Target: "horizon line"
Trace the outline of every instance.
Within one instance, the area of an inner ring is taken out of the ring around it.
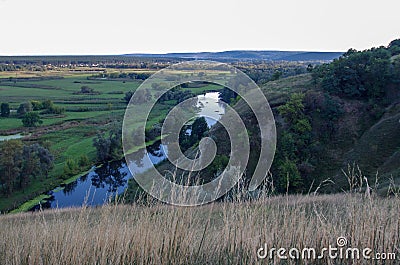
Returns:
[[[22,57],[27,56],[25,57],[44,56],[55,56],[53,57],[60,56],[118,56],[141,55],[158,55],[181,54],[192,54],[211,53],[236,52],[291,52],[308,53],[312,52],[325,53],[343,53],[346,51],[332,51],[310,50],[281,50],[275,49],[267,50],[269,49],[264,50],[254,49],[255,50],[249,49],[250,50],[242,49],[235,49],[233,50],[209,51],[196,51],[190,52],[186,51],[180,52],[165,52],[167,53],[157,52],[154,53],[150,52],[141,52],[119,53],[100,53],[96,54],[76,53],[64,53],[66,54],[61,53],[57,54],[55,53],[47,54],[43,53],[23,54],[0,54],[0,56],[5,57]]]

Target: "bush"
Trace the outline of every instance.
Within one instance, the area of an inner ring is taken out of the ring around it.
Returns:
[[[85,155],[81,155],[78,162],[79,167],[85,167],[89,165],[90,165],[90,163],[89,158]]]
[[[66,177],[70,177],[75,175],[79,173],[79,168],[77,163],[74,159],[70,158],[65,162],[65,164],[63,170],[63,175]]]
[[[46,114],[63,114],[65,112],[65,108],[56,106],[53,105],[53,106],[47,109],[42,113]]]
[[[39,124],[42,124],[42,120],[40,120],[40,117],[38,113],[34,112],[28,112],[23,116],[22,121],[24,127],[36,127],[38,123]]]
[[[94,91],[94,89],[87,86],[82,86],[81,89],[80,93],[81,92],[83,94],[93,93]]]
[[[42,110],[44,107],[42,102],[34,100],[29,101],[31,102],[33,109],[33,110],[37,111],[35,110]]]

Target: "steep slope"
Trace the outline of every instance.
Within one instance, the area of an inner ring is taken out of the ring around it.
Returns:
[[[273,110],[278,130],[278,142],[285,130],[285,123],[277,110],[278,107],[286,102],[291,94],[300,92],[305,94],[304,105],[312,126],[312,138],[311,147],[313,158],[309,161],[302,161],[312,163],[313,170],[306,174],[307,185],[312,182],[318,183],[329,178],[336,183],[330,187],[325,189],[326,192],[339,191],[347,187],[347,181],[341,169],[346,169],[348,165],[358,165],[363,173],[373,181],[378,171],[382,179],[381,183],[387,186],[389,176],[400,178],[399,172],[400,164],[400,103],[394,103],[386,108],[371,106],[370,102],[363,100],[358,100],[336,97],[330,97],[337,103],[341,113],[340,117],[334,121],[330,121],[324,112],[326,107],[326,94],[312,83],[311,76],[306,74],[287,78],[267,83],[262,88]],[[244,102],[239,101],[234,107],[243,119],[252,136],[251,143],[252,153],[249,163],[248,174],[252,172],[258,158],[260,142],[255,118]],[[216,127],[211,133],[223,145],[226,135],[220,132],[222,128]],[[332,131],[327,137],[327,126],[331,122]],[[277,154],[281,151],[277,148]],[[396,101],[393,97],[391,100]]]

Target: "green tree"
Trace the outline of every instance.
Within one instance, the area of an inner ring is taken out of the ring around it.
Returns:
[[[39,158],[40,164],[41,174],[43,174],[47,177],[49,172],[53,167],[54,157],[46,146],[44,142],[44,146],[37,144],[32,145],[31,148],[33,148],[34,152],[36,152]]]
[[[106,162],[111,160],[120,158],[122,154],[122,133],[119,125],[114,125],[112,129],[109,132],[108,137],[99,132],[93,140],[93,146],[96,148],[98,161],[102,162]]]
[[[393,40],[389,45],[388,48],[391,53],[392,56],[400,54],[400,39],[395,39],[397,40]]]
[[[329,64],[325,64],[314,68],[313,73],[314,83],[319,84],[329,93],[344,97],[362,99],[380,99],[384,96],[387,85],[391,80],[391,63],[390,59],[397,46],[394,42],[389,48],[382,47],[369,49],[364,51],[358,51],[351,49],[336,60]]]
[[[290,160],[286,158],[282,161],[281,162],[278,168],[279,176],[278,187],[282,192],[286,189],[291,192],[301,192],[304,184],[303,180],[297,166],[295,161]]]
[[[124,99],[128,104],[130,100],[134,93],[134,92],[129,91],[125,93]]]
[[[24,146],[20,140],[10,140],[0,144],[0,188],[7,194],[11,193],[16,188],[23,188],[27,186],[32,178],[35,178],[41,175],[47,175],[49,170],[52,168],[54,159],[50,152],[45,148],[39,144],[25,145]]]
[[[135,92],[135,96],[133,99],[133,103],[136,104],[140,104],[148,102],[151,98],[152,97],[151,93],[149,89],[142,89]],[[126,94],[125,99],[125,100],[129,102],[127,99],[128,96],[129,98],[129,94]],[[129,100],[131,99],[130,97]]]
[[[205,133],[206,132],[208,131],[208,126],[205,118],[203,117],[198,117],[200,118],[196,118],[191,127],[192,130],[191,135],[193,139],[197,141],[201,139]]]
[[[281,71],[275,71],[273,75],[271,76],[271,80],[273,81],[277,80],[281,78],[283,74]]]
[[[41,101],[33,100],[29,101],[31,102],[33,109],[34,110],[41,110],[43,109],[43,105]]]
[[[214,159],[211,164],[202,171],[206,174],[202,174],[205,176],[212,176],[211,180],[212,179],[213,179],[221,174],[229,163],[229,157],[225,155],[216,155]]]
[[[285,158],[285,159],[288,158],[293,160],[296,159],[296,155],[298,152],[298,147],[296,143],[295,135],[287,131],[283,131],[278,139],[277,158],[276,157],[277,160]]]
[[[277,178],[278,188],[282,193],[288,188],[290,192],[301,192],[304,186],[308,184],[308,174],[311,172],[303,172],[299,170],[301,164],[309,160],[312,155],[310,150],[312,135],[312,127],[309,118],[305,113],[305,107],[303,102],[305,95],[301,93],[293,93],[285,104],[277,108],[284,121],[283,126],[283,131],[278,139],[276,157],[276,159],[272,170]],[[313,169],[311,163],[308,168]],[[287,182],[289,182],[289,187],[287,187]]]
[[[290,99],[283,105],[278,107],[279,112],[289,123],[293,124],[297,122],[300,119],[304,117],[304,106],[303,102],[304,98],[304,94],[302,93],[293,93],[290,97]]]
[[[27,167],[22,171],[28,172],[30,176],[35,178],[40,175],[47,176],[49,171],[53,166],[54,157],[47,148],[37,143],[23,147],[23,156],[24,160],[23,167]]]
[[[21,166],[22,160],[21,158],[23,146],[22,141],[18,140],[10,140],[1,143],[0,148],[1,152],[0,153],[0,183],[4,193],[9,194],[13,191],[15,184],[19,177],[21,172]]]
[[[110,158],[110,148],[111,144],[109,139],[99,132],[95,138],[93,140],[93,145],[96,149],[97,156],[97,160],[101,162],[105,162],[109,160]]]
[[[232,101],[239,95],[234,91],[226,87],[224,87],[221,91],[219,95],[219,98],[223,101],[229,104],[233,103]]]
[[[24,102],[23,104],[22,102],[17,110],[17,113],[19,117],[21,117],[27,113],[32,111],[33,110],[32,105],[30,102]]]
[[[112,110],[113,106],[113,104],[111,103],[107,103],[107,108],[110,112]]]
[[[42,113],[47,114],[61,114],[65,112],[65,108],[53,105],[51,107],[42,112]]]
[[[2,103],[1,106],[1,117],[9,117],[10,115],[10,108],[8,103]]]
[[[55,106],[54,105],[53,101],[52,101],[49,99],[45,100],[42,102],[42,104],[43,109],[50,109]]]
[[[40,118],[39,114],[35,112],[29,112],[25,114],[22,119],[23,126],[28,127],[36,127],[37,125],[38,124],[42,124],[42,120]]]
[[[27,186],[29,183],[31,178],[34,177],[38,176],[41,172],[40,167],[40,160],[38,154],[35,149],[33,145],[29,146],[23,146],[22,159],[22,174],[20,174],[19,179],[19,188],[23,188]]]

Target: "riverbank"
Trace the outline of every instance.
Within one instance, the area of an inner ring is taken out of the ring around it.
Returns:
[[[26,212],[30,210],[35,206],[43,204],[47,202],[47,200],[51,198],[51,195],[45,194],[40,194],[34,198],[25,202],[15,209],[11,210],[10,213],[17,213]],[[88,173],[93,170],[93,166],[91,169],[81,173],[75,175],[69,178],[62,182],[53,189],[52,191],[56,189],[61,186],[67,185],[75,181]]]

